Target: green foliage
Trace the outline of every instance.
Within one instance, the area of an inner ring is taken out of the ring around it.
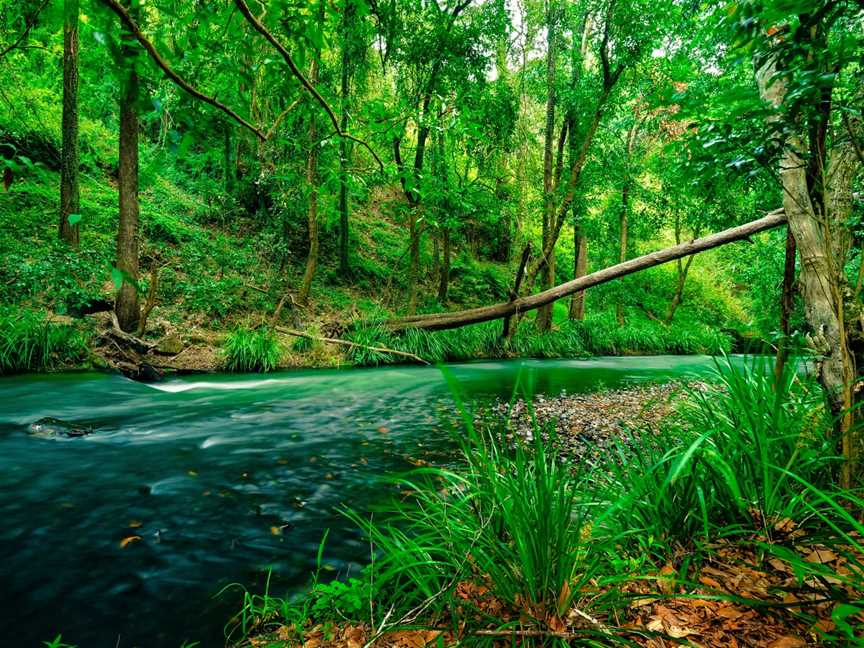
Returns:
[[[281,359],[282,351],[279,341],[274,332],[266,328],[252,329],[240,326],[233,330],[226,339],[223,348],[223,366],[226,371],[237,372],[270,372],[277,368]]]
[[[29,309],[19,309],[7,307],[0,307],[0,374],[8,374],[25,372],[50,371],[76,365],[85,361],[89,354],[87,336],[73,326],[49,321],[43,313]]]
[[[49,641],[44,641],[43,644],[46,648],[77,648],[74,645],[66,643],[62,640],[62,635],[58,634],[53,640]]]
[[[427,601],[429,613],[449,611],[457,624],[460,604],[455,588],[458,582],[470,582],[487,587],[498,599],[518,609],[533,609],[537,614],[562,614],[592,577],[597,576],[595,556],[589,551],[588,505],[571,470],[538,439],[532,449],[521,444],[511,449],[496,437],[465,426],[463,451],[466,467],[459,470],[425,469],[398,482],[414,496],[394,503],[387,518],[368,519],[355,511],[348,514],[381,550],[381,558],[376,561],[375,581],[401,609]]]
[[[830,482],[832,456],[826,433],[829,426],[823,408],[821,393],[812,380],[799,376],[794,362],[777,378],[768,363],[758,359],[740,369],[725,361],[718,361],[715,381],[703,390],[692,390],[678,426],[666,429],[659,438],[637,436],[618,446],[616,454],[602,469],[609,473],[607,523],[612,535],[626,537],[634,546],[661,556],[667,555],[670,543],[689,547],[696,539],[706,542],[715,537],[752,533],[754,528],[769,539],[774,533],[774,525],[786,518],[801,521],[809,518],[811,505],[803,496],[797,478],[821,485]]]

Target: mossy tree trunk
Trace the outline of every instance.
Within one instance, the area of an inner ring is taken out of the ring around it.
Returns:
[[[139,208],[138,185],[139,164],[137,107],[139,91],[139,81],[136,68],[137,52],[133,35],[124,29],[122,36],[123,46],[124,75],[120,101],[119,148],[119,221],[116,250],[116,267],[123,275],[120,288],[115,299],[115,311],[120,328],[127,333],[137,330],[140,318],[140,308],[137,288],[132,282],[137,280],[139,269]]]
[[[79,246],[80,234],[78,219],[80,219],[80,195],[79,178],[80,150],[78,138],[78,100],[79,84],[78,65],[79,43],[79,0],[64,0],[64,21],[62,135],[60,199],[60,207],[58,233],[61,240],[74,247]]]

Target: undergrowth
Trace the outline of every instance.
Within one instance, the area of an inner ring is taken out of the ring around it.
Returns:
[[[397,334],[380,325],[365,327],[349,334],[349,340],[368,346],[376,346],[414,354],[431,363],[514,356],[538,358],[581,358],[597,355],[660,354],[722,354],[731,351],[731,341],[728,335],[704,325],[694,323],[685,328],[674,328],[646,319],[631,319],[622,328],[611,313],[600,312],[581,321],[564,320],[547,333],[538,333],[530,319],[523,321],[509,341],[501,338],[502,322],[494,321],[441,331],[409,329]],[[357,366],[371,366],[405,361],[397,355],[356,347],[347,352],[347,359]]]
[[[72,326],[49,321],[43,313],[29,309],[19,309],[8,307],[0,307],[0,374],[50,371],[81,364],[88,358],[88,335]]]
[[[238,327],[228,335],[223,347],[223,367],[226,371],[235,372],[270,372],[277,368],[282,354],[282,349],[274,332],[266,328],[251,329],[246,327]]]
[[[396,480],[405,496],[374,513],[345,510],[375,548],[373,563],[348,583],[314,584],[308,595],[289,601],[270,595],[248,601],[238,617],[244,637],[255,636],[269,646],[302,644],[311,634],[336,637],[341,628],[356,632],[361,626],[371,642],[386,632],[432,627],[439,641],[459,636],[461,645],[491,645],[495,637],[508,637],[525,645],[608,645],[627,640],[627,633],[616,625],[628,615],[627,583],[657,584],[661,565],[685,580],[721,547],[744,546],[757,560],[779,558],[792,567],[798,588],[817,581],[828,583],[818,591],[833,598],[832,624],[812,625],[822,642],[844,646],[861,640],[859,615],[864,613],[864,525],[855,513],[864,507],[859,494],[840,490],[832,479],[834,459],[824,439],[830,426],[817,385],[793,365],[777,378],[767,363],[755,361],[741,369],[721,360],[712,385],[691,390],[685,404],[659,435],[633,431],[604,462],[592,464],[563,461],[538,432],[530,443],[517,440],[496,424],[477,429],[467,415],[458,436],[463,461],[454,468],[424,467]],[[843,567],[802,557],[811,545],[844,557]],[[708,598],[745,603],[741,596],[721,592]],[[784,609],[789,619],[807,617],[803,607]],[[284,643],[266,641],[277,628]]]

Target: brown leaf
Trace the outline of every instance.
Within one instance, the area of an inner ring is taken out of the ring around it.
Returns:
[[[563,585],[558,597],[557,606],[559,614],[563,614],[566,610],[569,605],[571,598],[571,589],[569,583],[565,582]]]
[[[676,570],[669,563],[660,569],[660,575],[657,580],[658,581],[658,585],[664,594],[673,594],[675,587],[675,580]]]
[[[136,535],[132,535],[124,538],[120,541],[120,547],[121,549],[126,547],[130,544],[137,541],[141,541],[141,536]]]
[[[738,609],[733,606],[729,605],[720,608],[716,611],[717,615],[728,619],[735,620],[741,617],[744,613],[743,611]]]
[[[799,638],[791,635],[786,635],[775,640],[768,644],[767,648],[800,648],[806,646],[806,642]]]
[[[806,562],[823,564],[826,563],[831,562],[837,559],[837,555],[833,551],[826,549],[815,549],[804,558]]]

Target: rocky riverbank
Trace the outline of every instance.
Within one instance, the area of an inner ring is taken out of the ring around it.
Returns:
[[[492,415],[506,421],[513,434],[531,441],[537,429],[547,441],[551,437],[554,444],[563,455],[588,459],[598,458],[616,442],[632,433],[657,432],[662,421],[673,413],[677,404],[684,398],[688,389],[701,389],[702,383],[669,382],[665,383],[644,384],[586,394],[570,394],[563,392],[557,396],[538,396],[531,401],[499,402],[492,406]]]

